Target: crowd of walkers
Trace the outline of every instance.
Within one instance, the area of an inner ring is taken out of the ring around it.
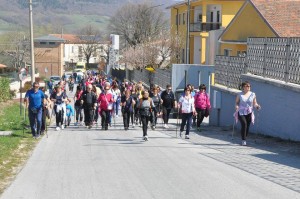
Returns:
[[[100,118],[101,130],[107,130],[115,123],[115,119],[121,114],[123,118],[124,130],[126,131],[138,125],[142,126],[143,136],[143,140],[148,141],[148,127],[155,131],[159,117],[163,122],[163,128],[168,129],[170,114],[173,111],[177,112],[177,118],[180,114],[181,122],[179,131],[182,138],[184,130],[185,132],[184,138],[188,140],[191,127],[194,126],[197,131],[201,131],[201,124],[204,118],[208,116],[211,106],[209,96],[206,92],[206,86],[201,84],[197,92],[192,85],[187,85],[184,89],[184,91],[177,101],[170,85],[167,85],[164,90],[160,87],[156,85],[151,85],[149,89],[145,89],[141,81],[136,83],[125,81],[121,82],[116,79],[109,78],[104,75],[100,75],[93,73],[87,73],[84,77],[79,80],[71,76],[69,79],[62,79],[58,85],[51,89],[49,98],[42,90],[39,90],[39,83],[34,83],[32,88],[26,94],[25,102],[29,103],[28,110],[32,134],[36,138],[45,131],[45,117],[51,118],[51,114],[54,114],[56,119],[56,130],[59,131],[70,126],[72,116],[74,116],[74,126],[82,125],[90,129],[97,125]],[[250,84],[246,82],[243,85],[244,90],[237,96],[236,103],[236,118],[241,121],[242,128],[241,132],[242,138],[242,145],[246,145],[246,138],[248,134],[251,118],[254,118],[252,111],[253,107],[260,108],[256,101],[255,94],[249,90]],[[74,109],[72,105],[72,99],[67,96],[66,85],[71,93],[75,84]],[[53,108],[53,113],[48,112],[49,108]]]

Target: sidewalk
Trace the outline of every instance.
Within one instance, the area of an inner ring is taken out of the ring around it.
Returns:
[[[219,127],[214,127],[204,123],[201,132],[197,132],[193,128],[190,134],[190,139],[189,141],[195,145],[200,145],[221,152],[219,153],[203,153],[201,154],[211,158],[232,166],[260,177],[300,193],[300,143],[296,142],[291,142],[275,138],[252,134],[249,135],[247,141],[248,146],[240,146],[241,140],[239,131],[235,129],[235,133],[232,139],[232,130],[224,130]],[[172,137],[176,137],[176,119],[170,119],[170,129],[167,130],[158,128],[158,130]],[[179,136],[179,125],[177,131]]]

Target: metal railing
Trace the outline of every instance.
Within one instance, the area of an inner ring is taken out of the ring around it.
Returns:
[[[221,28],[221,23],[215,23],[209,22],[201,23],[203,22],[199,22],[195,23],[190,23],[190,32],[203,32],[203,31],[205,32],[213,30],[217,30]]]
[[[239,88],[241,74],[248,73],[264,77],[291,83],[300,84],[300,38],[248,38],[247,45],[247,58],[239,57],[216,56],[215,77],[215,82],[232,88]]]

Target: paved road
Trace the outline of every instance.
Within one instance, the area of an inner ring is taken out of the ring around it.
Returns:
[[[108,132],[94,129],[88,130],[83,127],[77,128],[73,126],[60,132],[53,130],[49,132],[49,138],[43,137],[25,167],[20,173],[12,184],[0,198],[5,199],[49,199],[72,199],[115,198],[130,199],[135,198],[139,199],[158,198],[166,199],[171,198],[185,199],[194,198],[200,199],[239,198],[300,198],[300,193],[259,176],[221,160],[217,157],[225,157],[228,155],[221,150],[210,147],[204,143],[196,144],[192,141],[197,139],[204,140],[205,137],[193,134],[190,141],[175,138],[172,129],[168,131],[157,130],[149,132],[150,138],[148,142],[142,141],[140,126],[125,132],[121,127],[121,118],[118,118],[116,127],[111,127]],[[235,145],[237,153],[252,149]],[[248,164],[255,168],[254,162],[243,162]],[[244,152],[243,156],[252,156]]]

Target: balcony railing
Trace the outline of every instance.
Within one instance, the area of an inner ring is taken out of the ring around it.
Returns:
[[[221,28],[221,23],[215,23],[209,22],[201,23],[203,22],[198,22],[196,23],[191,23],[190,26],[190,32],[205,32],[213,30],[217,30]]]

